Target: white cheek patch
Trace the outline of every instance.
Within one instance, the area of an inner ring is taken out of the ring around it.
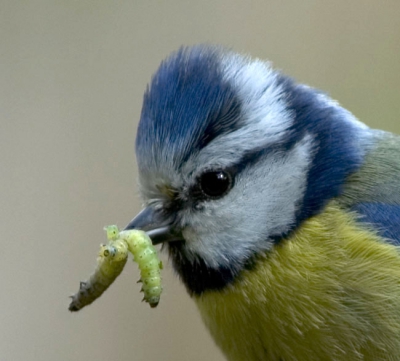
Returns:
[[[272,247],[272,242],[269,237],[281,234],[289,230],[294,223],[297,209],[305,192],[307,176],[312,156],[312,141],[311,136],[307,135],[290,151],[270,154],[241,173],[234,187],[227,196],[219,200],[205,202],[204,212],[185,214],[184,223],[191,225],[184,230],[184,236],[187,241],[187,250],[192,254],[204,259],[209,266],[214,267],[224,265],[228,266],[232,260],[244,260],[253,254],[265,251]]]

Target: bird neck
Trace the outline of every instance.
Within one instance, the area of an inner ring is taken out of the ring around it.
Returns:
[[[382,241],[375,233],[358,225],[353,214],[347,213],[332,201],[322,213],[308,220],[284,242],[280,244],[258,261],[254,269],[245,271],[229,286],[220,291],[210,291],[194,298],[204,321],[217,343],[228,356],[228,360],[247,361],[266,359],[266,351],[270,360],[311,360],[317,353],[320,359],[336,359],[361,360],[360,354],[368,348],[369,355],[382,353],[378,344],[399,345],[397,333],[383,327],[400,321],[400,314],[394,304],[384,301],[399,297],[398,280],[400,276],[400,257],[395,247]],[[391,339],[383,341],[382,335]]]

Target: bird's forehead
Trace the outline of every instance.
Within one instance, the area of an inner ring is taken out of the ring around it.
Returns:
[[[162,63],[153,78],[145,94],[136,142],[136,153],[141,183],[149,192],[163,184],[179,188],[205,168],[227,167],[238,163],[247,153],[256,151],[274,143],[281,143],[293,122],[292,112],[287,109],[286,96],[279,73],[272,70],[268,63],[227,51],[222,48],[206,46],[195,46],[188,48],[184,48],[173,54]]]
[[[231,84],[225,80],[221,65],[223,54],[220,49],[199,46],[188,49],[184,48],[175,53],[162,63],[152,80],[148,89],[145,94],[141,117],[138,130],[136,145],[136,152],[140,168],[163,168],[178,169],[186,162],[188,158],[197,153],[220,134],[231,132],[240,127],[240,103],[237,95]]]

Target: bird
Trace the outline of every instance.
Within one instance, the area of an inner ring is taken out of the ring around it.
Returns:
[[[229,361],[400,360],[400,139],[398,135],[368,127],[324,92],[300,83],[276,69],[270,63],[218,45],[198,44],[179,48],[162,61],[145,90],[135,144],[135,151],[138,169],[138,186],[143,208],[124,229],[140,229],[146,231],[154,244],[164,244],[173,268],[198,308],[201,318],[216,344]]]

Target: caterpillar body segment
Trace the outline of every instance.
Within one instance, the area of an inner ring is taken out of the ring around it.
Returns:
[[[97,266],[94,272],[87,281],[80,283],[80,287],[78,292],[72,296],[71,295],[72,300],[69,306],[69,311],[78,311],[82,308],[88,305],[101,296],[106,289],[112,284],[122,271],[127,261],[128,252],[127,243],[120,240],[115,240],[106,245],[101,245],[97,260]]]
[[[139,268],[141,275],[142,288],[141,290],[144,294],[144,301],[148,302],[151,307],[156,307],[159,303],[161,292],[162,292],[160,271],[163,267],[156,250],[152,244],[151,240],[145,232],[137,230],[121,231],[120,233],[117,226],[109,226],[104,228],[107,234],[108,244],[101,246],[97,260],[97,266],[95,271],[86,282],[81,282],[79,290],[75,295],[71,296],[72,300],[69,306],[69,311],[77,311],[89,304],[101,296],[104,291],[112,284],[122,271],[126,263],[128,255],[128,251],[132,253],[134,261],[138,263]]]
[[[159,258],[156,250],[147,234],[145,232],[136,230],[120,232],[120,237],[127,242],[129,251],[133,254],[134,261],[138,264],[141,275],[142,289],[144,296],[143,300],[149,303],[151,307],[156,307],[159,302],[162,290],[161,283],[161,276],[160,272],[163,267],[162,263]]]

